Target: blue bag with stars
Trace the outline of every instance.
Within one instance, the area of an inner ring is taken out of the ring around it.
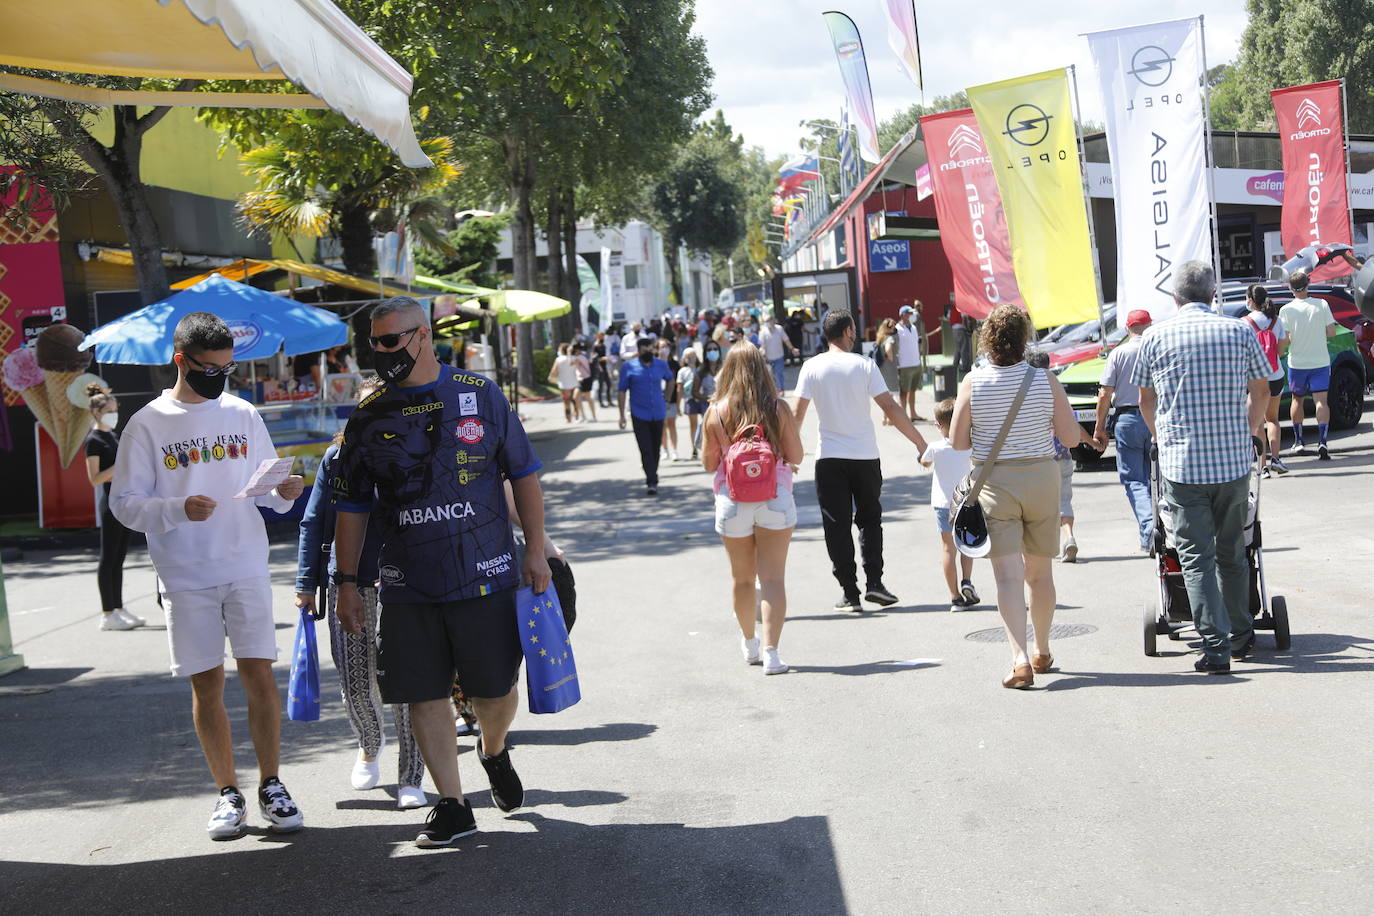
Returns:
[[[308,609],[303,608],[298,622],[289,683],[287,705],[288,719],[292,721],[317,721],[320,717],[319,662],[314,619]]]
[[[570,641],[556,590],[551,586],[538,596],[527,585],[516,592],[517,621],[526,662],[526,678],[530,713],[556,713],[577,703],[582,698]]]

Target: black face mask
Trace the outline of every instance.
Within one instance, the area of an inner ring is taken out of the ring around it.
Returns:
[[[651,363],[654,357],[652,353],[648,351],[642,351],[639,355],[639,359],[642,364],[647,365]]]
[[[224,391],[227,378],[226,374],[218,374],[214,376],[208,376],[202,371],[187,371],[186,376],[186,381],[191,390],[199,396],[208,400],[213,400],[219,397]]]
[[[393,351],[374,351],[374,367],[380,376],[388,382],[401,382],[410,374],[416,363],[416,356],[410,353],[407,346]]]

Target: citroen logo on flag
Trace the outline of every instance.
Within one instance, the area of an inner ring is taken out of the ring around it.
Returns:
[[[1036,105],[1026,103],[1017,106],[1008,113],[1004,134],[1020,145],[1029,147],[1038,145],[1048,137],[1050,116]]]
[[[1319,106],[1309,98],[1304,98],[1296,110],[1298,130],[1302,130],[1306,126],[1320,127],[1322,125],[1321,110]]]
[[[1155,87],[1163,86],[1172,75],[1172,66],[1175,59],[1160,47],[1152,45],[1140,47],[1133,55],[1129,72],[1144,85]]]
[[[957,127],[952,131],[947,140],[950,159],[958,159],[965,153],[975,156],[982,155],[984,151],[981,142],[981,138],[977,131],[971,126],[964,124]]]

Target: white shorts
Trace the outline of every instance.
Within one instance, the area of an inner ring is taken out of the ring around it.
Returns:
[[[269,577],[265,576],[245,579],[210,588],[167,593],[163,595],[171,660],[171,671],[174,676],[188,676],[213,669],[223,664],[225,656],[225,639],[227,635],[235,659],[258,658],[276,660],[278,656]]]
[[[739,538],[753,536],[755,527],[770,530],[785,530],[795,527],[797,520],[797,512],[792,492],[780,490],[776,497],[766,502],[735,502],[724,492],[715,494],[715,529],[721,536]]]

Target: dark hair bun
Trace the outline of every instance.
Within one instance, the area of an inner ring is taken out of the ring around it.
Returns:
[[[87,384],[85,391],[88,397],[92,397],[103,394],[108,394],[109,392],[105,387],[95,382]]]

